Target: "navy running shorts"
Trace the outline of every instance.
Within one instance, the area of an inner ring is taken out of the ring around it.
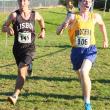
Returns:
[[[73,70],[77,71],[78,70],[80,69],[82,64],[84,60],[84,59],[88,59],[89,60],[93,63],[95,61],[97,54],[97,49],[95,45],[91,45],[93,46],[90,46],[87,48],[78,47],[74,47],[72,48],[70,58],[71,56],[71,61],[73,65]]]

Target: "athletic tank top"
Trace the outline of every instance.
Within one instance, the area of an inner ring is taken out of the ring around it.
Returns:
[[[91,45],[95,45],[96,41],[95,42],[94,29],[94,25],[95,27],[94,20],[94,15],[95,14],[91,13],[90,12],[88,20],[84,21],[80,15],[79,14],[75,14],[75,18],[73,23],[71,27],[72,28],[69,28],[68,32],[70,40],[72,47],[89,47]]]
[[[19,50],[19,49],[21,50],[29,48],[31,49],[32,47],[32,51],[35,47],[35,43],[34,45],[35,39],[35,28],[34,30],[35,24],[35,12],[33,11],[31,11],[31,14],[29,19],[27,20],[23,19],[23,17],[21,15],[19,10],[14,11],[16,12],[17,16],[16,15],[16,19],[13,23],[14,35],[15,36],[14,41],[14,48]]]

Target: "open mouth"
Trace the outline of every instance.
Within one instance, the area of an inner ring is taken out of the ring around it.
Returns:
[[[87,8],[89,8],[89,6],[87,5],[84,6]]]

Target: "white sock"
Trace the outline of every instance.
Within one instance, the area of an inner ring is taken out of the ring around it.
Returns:
[[[90,104],[90,99],[87,99],[85,96],[84,98],[84,102],[88,104]]]

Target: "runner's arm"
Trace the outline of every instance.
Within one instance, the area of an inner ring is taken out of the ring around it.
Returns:
[[[97,24],[98,22],[101,33],[102,31],[103,37],[103,47],[106,48],[108,47],[108,39],[106,29],[104,22],[102,18],[99,14],[95,14],[95,20]]]
[[[64,30],[70,26],[71,26],[72,22],[73,23],[75,16],[73,13],[71,16],[67,16],[64,22],[59,26],[58,27],[56,31],[57,36],[58,35],[62,34]]]
[[[12,27],[9,25],[12,23],[16,16],[16,13],[12,12],[14,13],[11,13],[8,17],[8,18],[5,22],[2,27],[2,32],[7,32],[9,36],[10,34],[10,36],[14,35],[14,31]]]
[[[42,38],[42,40],[45,36],[45,25],[43,17],[37,12],[35,14],[35,20],[37,20],[40,26],[41,30],[40,35],[39,33],[39,38]]]

